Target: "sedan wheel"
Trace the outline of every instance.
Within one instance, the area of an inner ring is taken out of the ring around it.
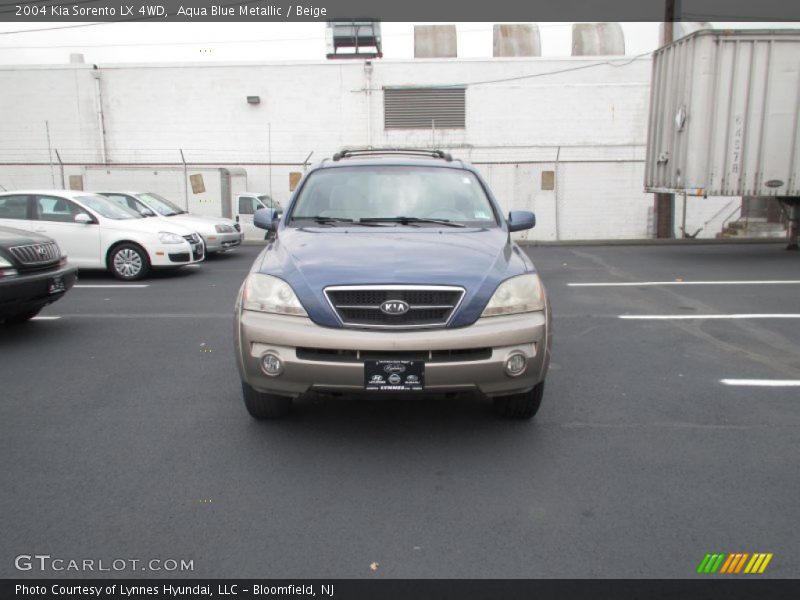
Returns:
[[[124,244],[115,249],[111,257],[111,270],[117,278],[124,280],[135,280],[143,278],[147,273],[149,269],[149,262],[146,253],[140,248],[132,244]]]

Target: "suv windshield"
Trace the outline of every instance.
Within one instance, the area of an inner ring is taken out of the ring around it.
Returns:
[[[182,214],[186,212],[181,208],[165,198],[155,193],[148,192],[137,194],[137,197],[149,208],[163,216],[172,216],[178,214]]]
[[[309,220],[330,222],[371,222],[382,221],[404,225],[439,224],[443,222],[456,223],[466,226],[494,227],[498,224],[491,204],[476,176],[468,170],[436,167],[414,166],[371,165],[322,169],[311,173],[292,207],[291,221]]]
[[[121,205],[103,196],[97,195],[82,195],[75,198],[88,208],[106,218],[118,220],[140,218],[144,216],[129,208]]]

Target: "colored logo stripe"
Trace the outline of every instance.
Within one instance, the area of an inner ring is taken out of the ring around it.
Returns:
[[[697,573],[711,574],[717,571],[726,555],[724,554],[706,554],[697,569]]]
[[[728,573],[732,572],[731,569],[732,565],[735,564],[737,556],[736,554],[729,554],[722,567],[720,570],[720,573]]]
[[[773,553],[732,553],[728,554],[722,553],[709,553],[704,556],[696,571],[699,574],[714,574],[718,572],[721,574],[738,574],[743,572],[746,574],[762,574],[773,557]]]

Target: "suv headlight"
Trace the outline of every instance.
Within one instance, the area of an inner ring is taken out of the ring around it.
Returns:
[[[482,317],[514,314],[544,310],[545,306],[544,290],[537,274],[525,274],[508,279],[499,285],[483,312]]]
[[[161,243],[168,244],[178,244],[186,241],[183,237],[173,233],[169,232],[158,232],[158,238]]]
[[[251,273],[244,282],[242,302],[242,309],[271,313],[300,316],[307,316],[306,312],[290,285],[279,278],[259,273]]]
[[[13,276],[18,274],[17,270],[12,263],[0,255],[0,278]]]
[[[232,225],[222,224],[216,224],[215,227],[215,231],[218,233],[231,233],[235,230],[234,229]]]

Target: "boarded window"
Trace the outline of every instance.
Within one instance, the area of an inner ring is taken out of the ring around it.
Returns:
[[[426,129],[465,128],[465,88],[451,88],[384,88],[384,125],[386,129]]]
[[[193,194],[205,193],[206,189],[205,188],[202,174],[194,174],[189,177],[192,189]]]
[[[555,175],[554,171],[542,171],[541,176],[541,190],[554,190],[554,175]]]

